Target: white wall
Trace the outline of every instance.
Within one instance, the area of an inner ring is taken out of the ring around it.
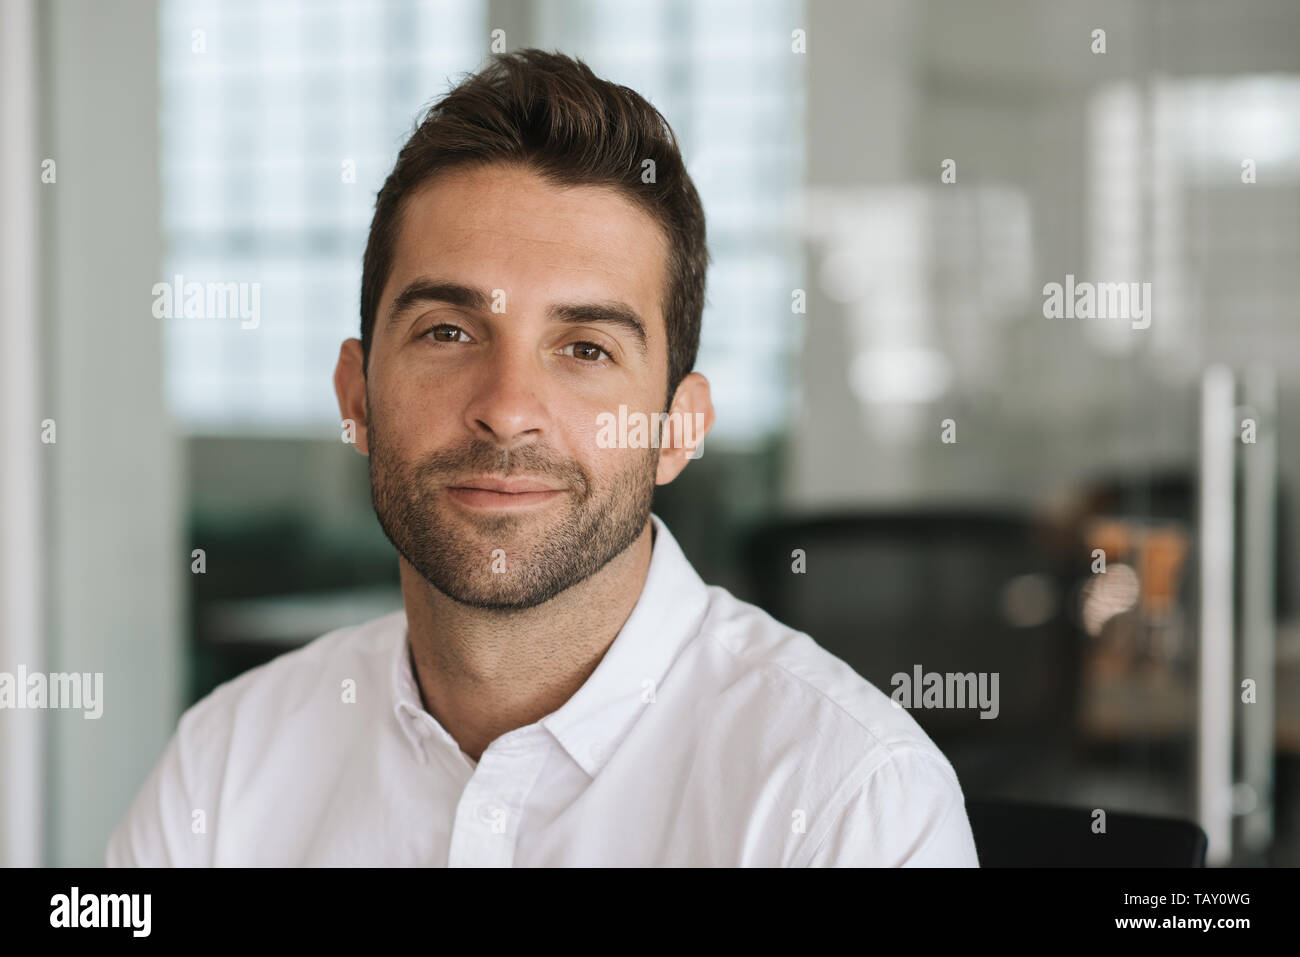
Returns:
[[[112,3],[55,0],[42,6],[45,44],[43,153],[56,159],[58,180],[47,192],[45,323],[51,414],[57,421],[57,444],[47,451],[50,535],[48,666],[51,671],[103,672],[105,705],[100,720],[86,720],[76,712],[50,712],[50,864],[100,864],[108,836],[164,747],[178,717],[182,643],[181,578],[189,569],[188,546],[181,540],[178,450],[163,411],[161,322],[151,315],[151,286],[161,279],[157,147],[157,11],[153,0],[116,0]]]
[[[42,413],[38,313],[39,282],[38,233],[39,182],[37,57],[38,41],[35,4],[30,0],[13,0],[0,6],[0,173],[0,321],[0,405],[6,421],[5,449],[0,461],[0,671],[14,673],[20,665],[33,670],[42,669],[42,548],[40,479],[44,448],[39,440]],[[37,866],[42,861],[44,772],[42,715],[38,712],[0,711],[0,866]]]

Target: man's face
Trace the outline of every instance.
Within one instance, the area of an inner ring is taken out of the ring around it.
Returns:
[[[668,260],[664,235],[655,221],[619,193],[593,187],[559,188],[518,167],[498,165],[446,173],[407,198],[391,269],[377,312],[365,387],[372,498],[382,528],[406,561],[437,589],[459,602],[484,608],[527,608],[542,603],[600,570],[641,535],[649,518],[660,455],[657,448],[601,448],[597,440],[601,412],[664,412],[668,356],[662,304]]]

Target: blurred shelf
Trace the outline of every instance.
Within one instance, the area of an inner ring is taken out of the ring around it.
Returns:
[[[201,614],[201,637],[209,644],[226,646],[241,645],[280,646],[287,649],[301,646],[333,630],[359,624],[403,608],[401,588],[390,586],[378,586],[319,593],[304,593],[236,600],[214,601]]]
[[[1196,717],[1193,688],[1188,683],[1130,674],[1111,678],[1084,688],[1079,723],[1081,737],[1091,742],[1118,742],[1170,738],[1194,733]],[[1278,658],[1276,676],[1276,746],[1279,753],[1300,755],[1300,662]]]

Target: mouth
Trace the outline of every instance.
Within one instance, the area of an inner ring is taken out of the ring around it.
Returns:
[[[459,504],[474,509],[512,509],[532,507],[552,502],[564,494],[565,489],[557,488],[537,479],[477,477],[465,479],[447,487],[448,496]]]

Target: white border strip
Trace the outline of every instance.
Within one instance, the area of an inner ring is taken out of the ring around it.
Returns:
[[[9,432],[0,464],[0,667],[24,665],[30,670],[43,668],[42,617],[43,574],[41,470],[41,360],[39,306],[39,252],[38,196],[40,172],[37,115],[37,21],[33,0],[4,0],[0,5],[0,184],[0,285],[5,291],[0,317],[0,403]],[[0,714],[0,865],[40,866],[44,842],[44,756],[43,723],[36,714]]]

